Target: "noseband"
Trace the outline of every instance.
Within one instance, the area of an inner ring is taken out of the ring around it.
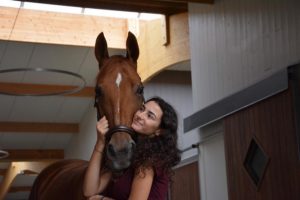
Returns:
[[[117,125],[110,129],[109,130],[106,134],[109,136],[110,136],[117,132],[125,132],[129,134],[132,138],[133,139],[134,139],[136,134],[134,130],[132,128],[122,125]]]

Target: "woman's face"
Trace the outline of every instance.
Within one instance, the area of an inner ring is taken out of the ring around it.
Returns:
[[[161,109],[158,104],[154,101],[150,101],[146,103],[135,113],[131,127],[137,132],[144,135],[150,135],[148,136],[155,135],[159,135],[160,130],[159,128],[161,121],[161,120],[163,113]]]

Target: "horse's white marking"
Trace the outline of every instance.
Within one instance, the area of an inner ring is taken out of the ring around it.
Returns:
[[[121,73],[118,73],[116,80],[116,82],[115,82],[118,88],[120,87],[120,84],[122,80],[122,76]]]
[[[115,118],[116,120],[116,124],[119,124],[120,122],[120,85],[122,81],[122,74],[119,72],[117,75],[116,81],[115,82],[118,89],[118,93],[117,104],[116,116]]]

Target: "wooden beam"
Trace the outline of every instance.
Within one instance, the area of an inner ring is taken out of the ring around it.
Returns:
[[[39,173],[29,170],[23,170],[23,174],[26,175],[35,175]]]
[[[148,81],[155,75],[161,71],[172,65],[182,62],[190,60],[189,41],[188,14],[186,13],[175,15],[169,16],[169,30],[170,38],[168,44],[164,45],[165,40],[163,36],[165,35],[163,29],[167,27],[160,25],[162,24],[160,20],[155,20],[145,23],[140,22],[140,35],[138,39],[140,50],[140,56],[138,60],[138,71],[143,81]]]
[[[60,149],[49,149],[45,150],[27,149],[23,149],[19,150],[13,149],[7,149],[5,150],[9,152],[9,156],[6,158],[0,160],[3,161],[31,161],[40,160],[59,159],[63,159],[64,157],[64,150]]]
[[[171,2],[175,3],[173,2],[189,3],[200,3],[209,4],[213,4],[214,2],[214,0],[156,0],[161,2],[165,2],[169,1],[167,2]]]
[[[23,192],[29,192],[30,191],[32,187],[30,186],[13,186],[12,188],[11,186],[8,192],[10,193]]]
[[[6,173],[7,169],[0,169],[0,176],[4,176]]]
[[[0,92],[4,92],[22,94],[43,94],[48,93],[61,92],[74,89],[77,86],[57,85],[36,84],[20,83],[16,83],[0,82]],[[80,91],[76,93],[66,95],[66,96],[81,97],[94,97],[94,87],[85,87]]]
[[[36,171],[34,172],[39,173],[46,167],[50,164],[54,162],[56,160],[46,160],[48,161],[36,162],[12,162],[9,167],[0,186],[0,199],[4,199],[7,193],[10,189],[11,185],[13,181],[16,177],[18,175],[21,173],[25,170]]]
[[[48,123],[28,122],[0,122],[0,132],[13,132],[24,133],[28,132],[41,133],[78,133],[79,131],[79,124],[75,123]]]

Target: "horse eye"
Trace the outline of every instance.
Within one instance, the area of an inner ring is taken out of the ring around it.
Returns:
[[[139,85],[137,89],[136,93],[140,95],[144,95],[143,94],[144,87],[141,85]]]
[[[102,87],[97,86],[95,87],[95,91],[96,97],[97,97],[101,96],[103,93],[102,89],[100,88]]]

